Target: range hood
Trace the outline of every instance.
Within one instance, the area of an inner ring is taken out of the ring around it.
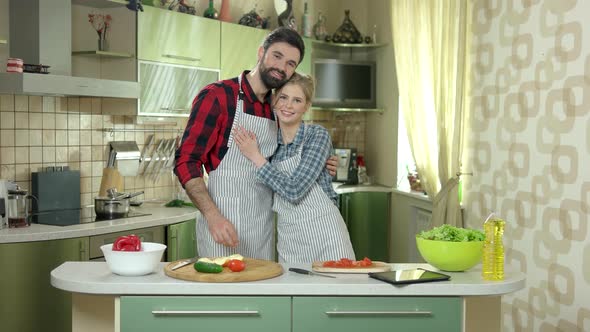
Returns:
[[[140,93],[139,82],[111,80],[71,76],[72,45],[71,41],[72,17],[72,0],[10,0],[9,4],[10,30],[9,56],[23,59],[24,63],[49,65],[50,74],[18,73],[0,73],[0,94],[54,95],[67,96],[88,96],[138,99]]]

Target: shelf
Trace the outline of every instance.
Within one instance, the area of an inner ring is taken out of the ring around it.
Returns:
[[[123,0],[73,0],[72,3],[76,5],[80,5],[89,7],[98,8],[113,8],[122,7],[127,5],[127,1]]]
[[[353,44],[345,43],[336,43],[328,42],[317,40],[312,39],[312,43],[316,44],[334,47],[349,48],[376,48],[385,46],[388,44],[378,43],[370,43],[372,44],[360,43]]]
[[[311,107],[311,110],[316,111],[325,111],[346,112],[376,112],[383,113],[385,110],[381,108],[348,108],[328,107]]]
[[[103,51],[92,50],[90,51],[76,51],[72,52],[72,55],[76,55],[97,56],[104,57],[117,58],[133,58],[134,56],[133,54],[117,52]]]

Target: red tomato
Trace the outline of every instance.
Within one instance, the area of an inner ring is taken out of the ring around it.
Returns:
[[[246,265],[243,261],[235,259],[231,259],[227,264],[229,269],[233,272],[240,272],[244,270],[246,266]]]
[[[368,267],[372,265],[372,261],[368,258],[366,256],[363,260],[359,261],[357,261],[359,266],[364,267]]]

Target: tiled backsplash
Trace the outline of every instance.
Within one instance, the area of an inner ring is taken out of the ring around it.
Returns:
[[[134,110],[120,110],[100,98],[32,96],[20,95],[0,95],[0,178],[13,180],[26,189],[31,189],[31,173],[48,166],[68,166],[72,169],[81,171],[81,206],[91,205],[99,190],[102,174],[108,157],[109,141],[136,141],[141,152],[149,135],[154,134],[156,141],[181,135],[186,123],[186,118],[175,118],[171,121],[177,123],[167,127],[137,124],[135,116],[113,115],[122,113],[133,114]],[[364,154],[366,117],[364,113],[354,112],[343,113],[324,111],[314,111],[309,114],[308,123],[317,123],[327,128],[332,136],[335,147],[355,147],[360,155]],[[145,190],[144,199],[170,200],[182,189],[173,173],[169,171],[155,182],[146,176],[125,177],[124,190],[129,192]],[[114,133],[104,132],[105,128],[114,128]],[[146,129],[145,133],[136,129]]]
[[[0,95],[0,178],[14,180],[24,188],[30,189],[31,173],[48,166],[68,166],[72,169],[81,171],[81,206],[91,205],[99,190],[102,174],[108,156],[109,142],[124,140],[136,141],[141,151],[148,136],[154,133],[156,142],[163,138],[171,138],[181,134],[186,122],[186,118],[174,118],[175,125],[165,127],[135,124],[135,116],[113,115],[111,113],[121,113],[121,110],[103,109],[102,98],[74,98],[16,95]],[[168,172],[155,182],[143,176],[125,177],[124,191],[145,191],[143,199],[172,199],[175,193],[181,189],[172,173]],[[112,128],[116,131],[112,133],[103,131],[104,128]],[[124,131],[129,129],[147,129],[144,131]]]

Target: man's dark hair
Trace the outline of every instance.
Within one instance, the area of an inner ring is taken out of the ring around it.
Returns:
[[[298,32],[289,28],[285,27],[279,27],[272,31],[265,39],[262,45],[265,53],[272,44],[280,42],[284,42],[296,48],[300,51],[300,58],[299,63],[301,63],[304,57],[305,50],[305,46],[303,41],[301,37]]]

